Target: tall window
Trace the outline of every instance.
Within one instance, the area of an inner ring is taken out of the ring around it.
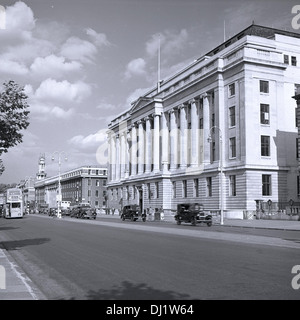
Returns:
[[[229,126],[232,127],[236,125],[235,109],[235,106],[233,106],[229,108]]]
[[[175,200],[176,196],[176,181],[173,181],[172,184],[172,196]]]
[[[268,81],[260,80],[260,92],[263,93],[269,93],[269,83]]]
[[[299,138],[296,138],[296,157],[298,160],[299,156]]]
[[[261,124],[270,124],[269,107],[269,105],[267,104],[260,104],[260,120]]]
[[[194,197],[199,197],[199,181],[198,179],[194,179],[194,195],[193,193]]]
[[[293,66],[297,66],[297,58],[294,56],[292,56],[291,59],[291,65]]]
[[[187,182],[188,181],[184,180],[182,182],[182,194],[185,199],[187,196]]]
[[[271,175],[262,175],[262,195],[265,196],[271,196],[272,192],[271,194]]]
[[[216,149],[216,145],[214,140],[212,143],[212,161],[215,161],[216,159],[216,154],[215,156],[216,151],[215,153]]]
[[[230,158],[235,158],[236,156],[236,137],[233,137],[229,139],[230,153]]]
[[[235,175],[231,175],[229,176],[230,188],[230,196],[236,196],[236,177]]]
[[[151,187],[150,183],[147,183],[147,187],[148,197],[149,201],[151,198]]]
[[[289,64],[289,56],[288,55],[284,55],[284,64]]]
[[[212,195],[212,179],[211,177],[207,177],[206,180],[206,192],[207,196],[211,197]]]
[[[160,198],[159,197],[159,183],[157,182],[155,182],[155,187],[156,199]]]
[[[235,94],[235,83],[233,83],[229,85],[229,97],[236,95]]]
[[[268,136],[261,136],[261,156],[270,156],[270,137]]]

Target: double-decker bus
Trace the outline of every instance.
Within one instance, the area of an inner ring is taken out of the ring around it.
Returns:
[[[7,218],[22,218],[23,216],[23,204],[22,193],[21,189],[17,188],[10,188],[6,190],[5,198],[4,211],[4,217]]]

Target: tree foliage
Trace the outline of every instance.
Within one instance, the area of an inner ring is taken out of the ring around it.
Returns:
[[[21,87],[12,80],[4,83],[3,86],[3,90],[0,94],[0,155],[7,152],[9,148],[14,146],[22,142],[23,135],[22,130],[27,128],[29,124],[29,106],[27,103],[27,96],[24,92],[24,88]],[[2,174],[5,168],[1,159],[0,160],[0,175]]]
[[[4,90],[0,94],[0,155],[7,152],[9,148],[10,148],[22,142],[23,135],[22,130],[27,128],[29,124],[29,106],[27,103],[27,96],[24,92],[24,88],[21,87],[12,80],[8,81],[3,84]]]

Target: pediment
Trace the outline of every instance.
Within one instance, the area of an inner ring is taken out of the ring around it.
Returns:
[[[154,101],[154,98],[145,97],[141,97],[132,103],[132,106],[130,112],[131,114],[141,109],[145,106]]]

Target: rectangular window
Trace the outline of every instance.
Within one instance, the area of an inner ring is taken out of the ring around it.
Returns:
[[[235,83],[231,84],[229,86],[229,97],[230,97],[235,95]]]
[[[95,197],[99,197],[99,191],[97,190],[95,190]]]
[[[299,138],[296,138],[296,157],[298,160],[299,156]]]
[[[229,109],[229,125],[230,127],[234,127],[236,124],[235,108],[235,106],[231,107]]]
[[[99,187],[100,186],[99,181],[100,180],[96,180],[96,187]]]
[[[271,196],[271,175],[262,175],[262,195],[265,196]]]
[[[260,92],[263,93],[269,93],[269,83],[268,81],[260,80]]]
[[[208,197],[211,197],[212,195],[212,179],[211,177],[207,177],[206,180],[206,193]]]
[[[270,119],[269,110],[269,105],[267,104],[260,104],[260,118],[261,124],[270,124],[270,122],[269,117]]]
[[[288,55],[284,55],[284,64],[289,64],[289,56]]]
[[[236,196],[236,177],[235,175],[231,175],[229,176],[230,184],[230,196]]]
[[[176,196],[176,182],[174,182],[176,181],[172,182],[172,196],[175,200]]]
[[[216,150],[215,141],[213,141],[212,144],[212,161],[215,161],[216,159],[216,154],[215,156]]]
[[[297,179],[297,195],[300,196],[300,177],[298,174]]]
[[[198,179],[194,179],[194,191],[193,196],[195,197],[199,197],[199,181]]]
[[[148,197],[149,201],[151,198],[151,187],[150,183],[147,183],[147,187]]]
[[[235,158],[236,156],[236,137],[233,137],[229,139],[230,141],[229,140],[230,152],[230,158]]]
[[[160,198],[159,197],[159,183],[157,182],[155,182],[155,185],[156,199]]]
[[[203,118],[200,118],[199,121],[199,129],[203,129]]]
[[[294,56],[292,56],[291,59],[291,65],[293,66],[297,66],[297,58]]]
[[[270,137],[268,136],[261,136],[261,156],[270,156]]]
[[[182,194],[183,198],[187,198],[187,182],[188,181],[184,180],[182,182]]]

